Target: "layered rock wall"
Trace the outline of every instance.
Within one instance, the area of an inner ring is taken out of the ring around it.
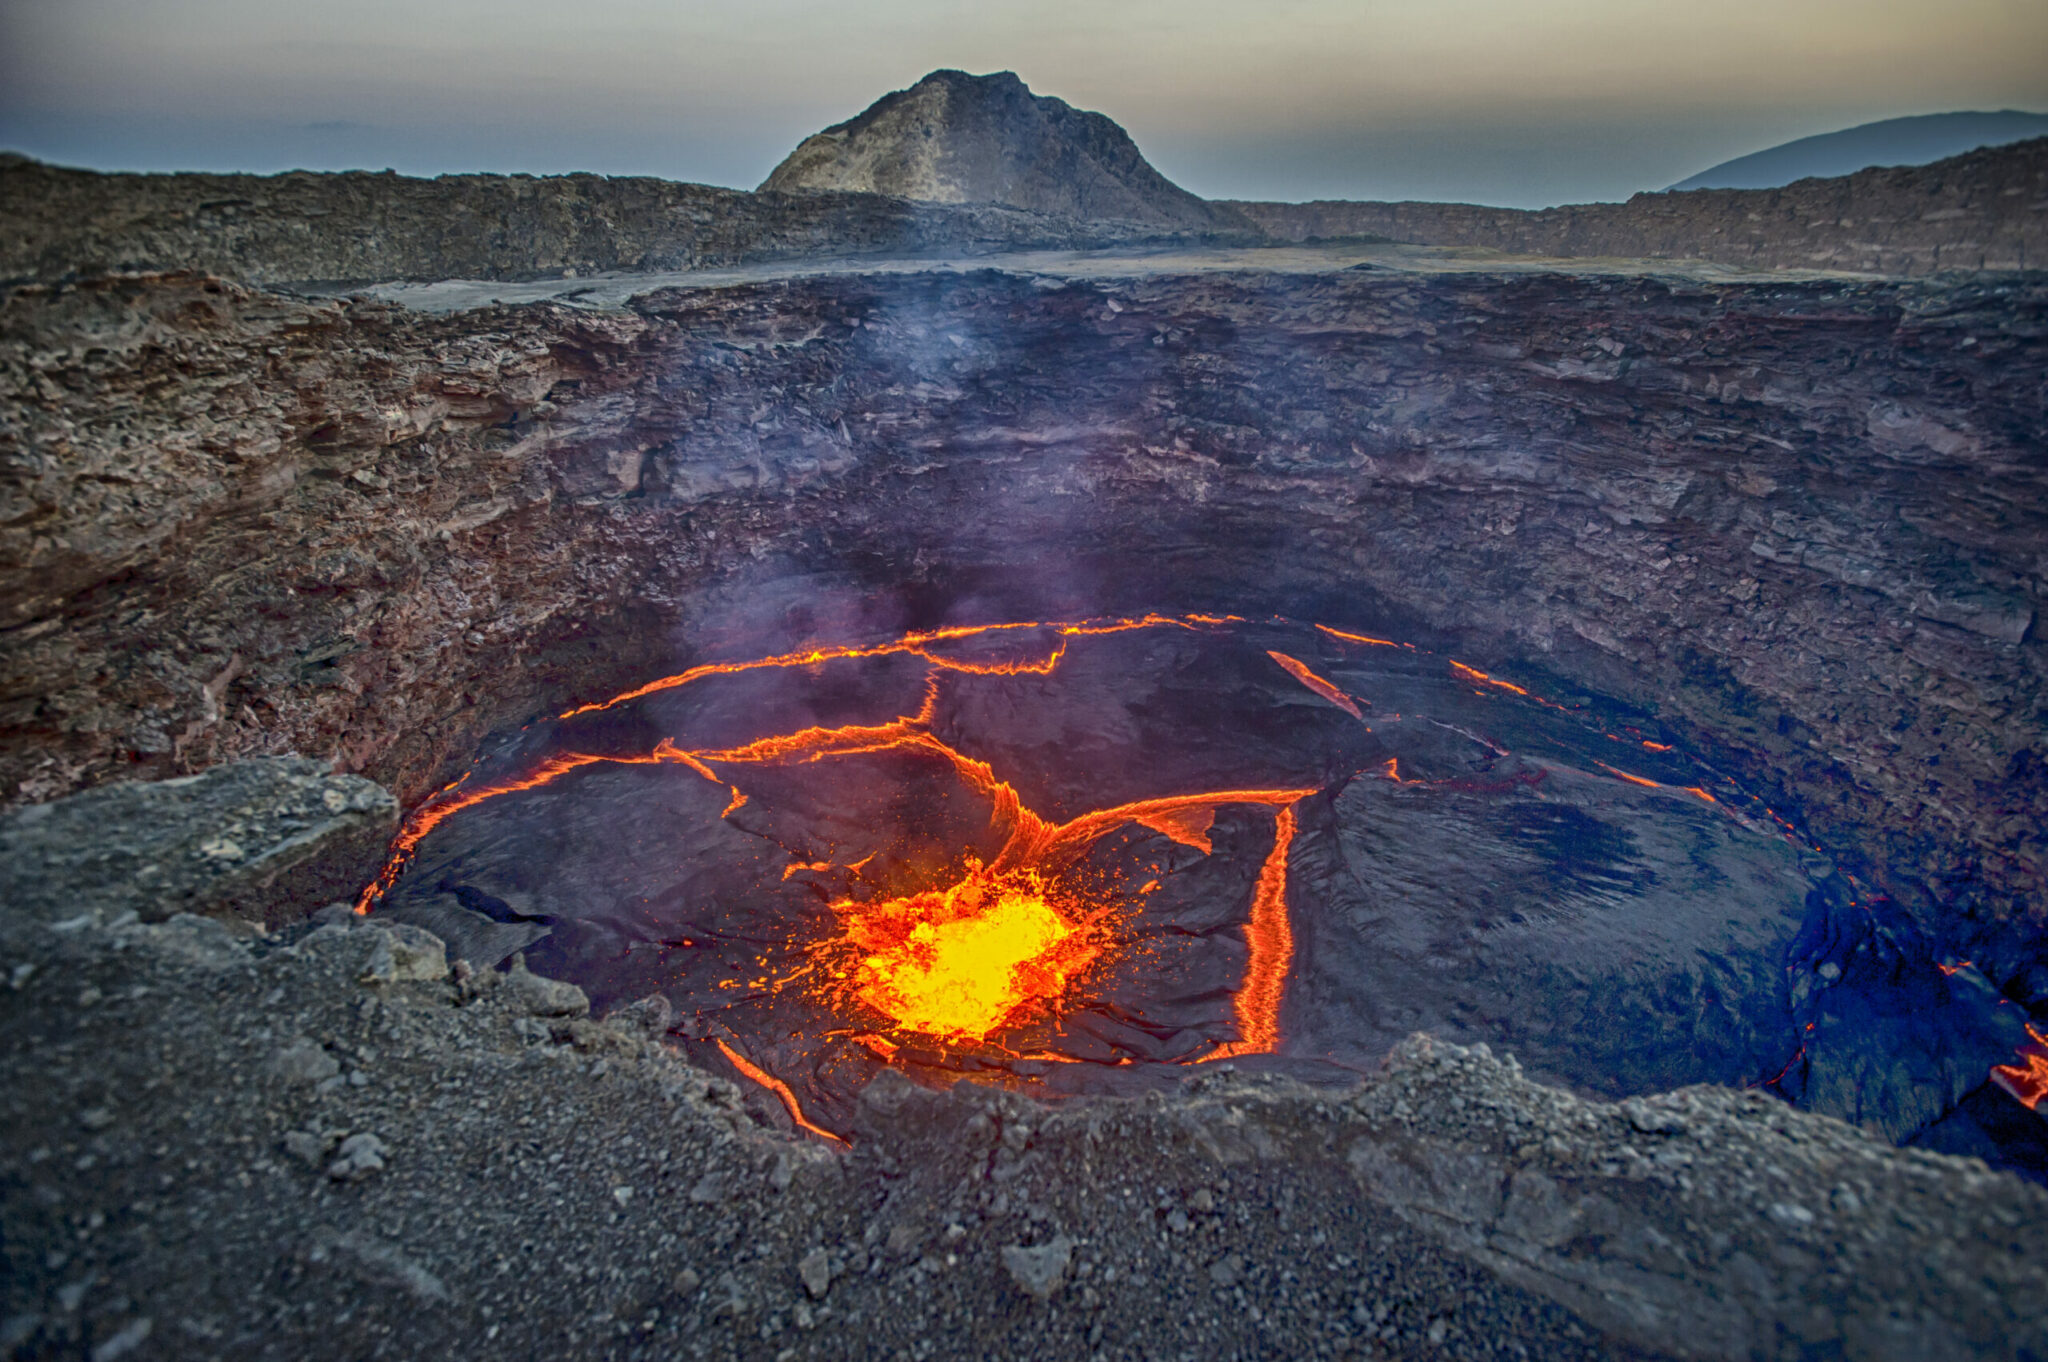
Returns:
[[[170,774],[238,756],[301,750],[393,783],[408,803],[459,770],[483,735],[705,656],[754,654],[796,639],[935,623],[1150,607],[1266,610],[1395,631],[1567,698],[1581,685],[1634,703],[1686,734],[1945,934],[2039,920],[2048,808],[2040,606],[2048,596],[2048,464],[2041,442],[2048,290],[2037,286],[1683,286],[1638,278],[1240,275],[1073,283],[988,273],[828,280],[654,295],[619,313],[535,306],[430,318],[375,304],[290,302],[191,274],[17,290],[0,313],[10,476],[0,534],[0,598],[8,604],[0,769],[10,799],[36,801],[122,775]],[[2025,974],[2016,937],[1990,968]]]
[[[1530,211],[1457,204],[1324,201],[1298,204],[1244,202],[1229,204],[1275,239],[1294,241],[1363,236],[1429,245],[1471,247],[1553,257],[1691,258],[1751,268],[1836,270],[1904,276],[1975,270],[2039,270],[2048,267],[2048,138],[1988,149],[1923,166],[1876,168],[1837,178],[1802,180],[1778,189],[1640,193],[1623,203],[1582,204]]]
[[[20,158],[0,158],[0,280],[54,279],[109,270],[199,269],[257,284],[447,279],[527,279],[603,271],[670,271],[829,255],[968,255],[1020,248],[1077,248],[1180,235],[1158,226],[1082,222],[988,204],[933,205],[873,194],[747,192],[647,178],[464,175],[425,180],[387,173],[187,174],[104,174],[53,167]]]
[[[2048,267],[2048,138],[1991,149],[1921,167],[1878,169],[1771,190],[1639,194],[1626,203],[1578,205],[1535,211],[1431,203],[1205,203],[1161,180],[1132,148],[1045,136],[1034,160],[989,131],[970,147],[974,183],[1046,184],[1041,211],[976,202],[928,202],[856,192],[783,192],[779,178],[755,193],[643,178],[465,175],[426,180],[388,174],[97,174],[0,156],[0,280],[54,280],[112,270],[198,269],[257,284],[559,277],[566,272],[669,271],[831,255],[974,255],[1021,248],[1082,249],[1152,241],[1249,243],[1360,237],[1548,256],[1693,259],[1752,269],[1822,269],[1904,276]],[[1119,166],[1126,179],[1083,194],[1061,157]],[[858,182],[923,194],[915,183],[871,176]]]

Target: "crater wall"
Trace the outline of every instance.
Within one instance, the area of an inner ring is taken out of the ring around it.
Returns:
[[[2032,282],[1715,285],[1576,275],[1425,277],[1385,272],[1070,280],[996,273],[831,278],[649,295],[622,312],[538,306],[429,317],[376,303],[291,301],[192,273],[16,289],[0,311],[9,443],[0,591],[7,605],[0,781],[14,802],[266,752],[327,755],[416,799],[457,772],[486,733],[761,639],[1144,607],[1267,610],[1402,633],[1543,689],[1597,688],[1690,733],[1923,921],[1992,952],[1991,971],[2024,974],[2048,846],[2040,605],[2048,590],[2048,462],[2040,442],[2048,288]]]

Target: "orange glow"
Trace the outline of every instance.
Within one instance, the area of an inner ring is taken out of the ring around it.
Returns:
[[[1293,657],[1269,649],[1267,655],[1309,690],[1358,719],[1364,718],[1360,708],[1346,693]]]
[[[1413,646],[1400,644],[1396,642],[1344,631],[1325,625],[1317,624],[1317,629],[1333,637],[1350,642],[1385,647],[1394,647]]]
[[[1140,815],[1135,821],[1180,843],[1208,854],[1213,850],[1210,834],[1213,827],[1215,812],[1214,806],[1198,806]]]
[[[954,748],[933,734],[940,674],[1047,675],[1066,658],[1070,639],[1162,627],[1195,629],[1243,622],[1234,616],[1150,614],[1131,618],[964,626],[910,634],[873,646],[818,646],[746,662],[707,663],[567,713],[564,718],[606,709],[711,676],[893,655],[918,656],[932,667],[919,710],[880,723],[809,727],[721,748],[685,750],[666,737],[645,755],[555,754],[526,772],[466,788],[461,781],[430,798],[406,817],[382,872],[356,906],[364,913],[395,883],[422,838],[447,819],[499,795],[540,788],[571,772],[600,763],[682,765],[731,791],[723,817],[749,802],[743,783],[727,776],[731,766],[809,763],[892,751],[943,760],[976,795],[986,798],[1000,847],[986,866],[972,862],[956,882],[877,902],[837,901],[840,935],[817,944],[810,969],[905,1032],[983,1043],[1006,1023],[1055,1004],[1111,944],[1117,904],[1082,902],[1059,876],[1102,837],[1134,823],[1209,855],[1216,812],[1227,805],[1254,804],[1277,809],[1274,847],[1261,869],[1246,930],[1250,959],[1234,1005],[1239,1037],[1220,1053],[1255,1054],[1277,1046],[1279,1009],[1294,948],[1286,908],[1286,861],[1297,824],[1289,806],[1315,789],[1230,789],[1133,801],[1054,823],[1025,806],[1016,789],[984,762]],[[775,1092],[799,1126],[825,1138],[840,1138],[804,1119],[791,1089],[719,1041],[737,1071]],[[1274,652],[1273,659],[1315,693],[1362,718],[1354,700],[1295,659]],[[949,645],[1008,639],[1023,644],[1034,634],[1043,641],[1022,658],[959,657]],[[900,1041],[863,1033],[853,1039],[886,1061],[896,1057]],[[781,876],[836,868],[824,860],[789,862]],[[768,981],[733,978],[730,988],[764,987]],[[1329,629],[1336,638],[1395,646]]]
[[[893,1061],[900,1052],[901,1047],[880,1036],[869,1033],[858,1033],[851,1038],[868,1050],[885,1063]]]
[[[952,887],[864,905],[846,899],[832,905],[845,920],[848,939],[866,954],[856,969],[854,995],[902,1028],[944,1038],[980,1041],[1022,1008],[1051,1003],[1101,952],[1091,933],[1052,906],[1046,885],[1036,874],[992,878],[977,867]]]
[[[562,753],[549,757],[529,773],[470,788],[457,781],[418,807],[405,820],[388,849],[386,862],[377,878],[364,888],[353,910],[359,915],[368,915],[372,905],[395,883],[419,841],[431,830],[456,813],[507,793],[539,788],[572,771],[602,762],[625,764],[684,764],[714,782],[717,777],[691,754],[680,751],[664,737],[650,754],[617,756]]]
[[[1208,854],[1216,809],[1233,803],[1285,807],[1314,789],[1230,790],[1135,801],[1053,824],[1025,806],[1012,785],[997,778],[988,763],[964,755],[930,733],[937,693],[928,685],[920,711],[879,724],[811,727],[724,749],[685,752],[665,738],[649,756],[604,757],[565,753],[523,776],[485,785],[415,811],[382,874],[365,894],[362,910],[395,879],[418,839],[454,813],[502,793],[536,788],[580,767],[604,761],[683,764],[716,781],[715,766],[809,762],[888,751],[922,752],[946,760],[970,787],[991,800],[991,823],[1006,835],[1000,853],[986,868],[976,865],[954,885],[871,904],[837,902],[845,940],[861,957],[848,973],[852,995],[908,1031],[978,1042],[1019,1011],[1052,1004],[1101,953],[1100,921],[1107,912],[1086,915],[1048,886],[1048,878],[1115,829],[1137,822]],[[1246,1017],[1275,1016],[1292,940],[1274,894],[1284,895],[1285,857],[1267,864],[1249,933],[1254,946],[1244,990],[1256,999]],[[734,783],[726,815],[745,804],[747,796]],[[830,868],[829,863],[795,863],[782,874]],[[1293,819],[1283,810],[1282,827],[1291,838]],[[1256,1023],[1267,1038],[1275,1034],[1272,1022]]]
[[[1292,808],[1283,807],[1277,815],[1274,845],[1262,867],[1254,892],[1252,911],[1246,934],[1250,952],[1245,981],[1234,1001],[1240,1040],[1217,1048],[1213,1057],[1220,1058],[1275,1051],[1279,1042],[1279,1013],[1286,977],[1292,961],[1293,939],[1286,908],[1287,860],[1297,825]]]
[[[2029,1109],[2038,1111],[2044,1099],[2048,1099],[2048,1037],[2029,1023],[2027,1030],[2035,1045],[2019,1052],[2020,1064],[1996,1066],[1991,1071],[1992,1080]]]
[[[1937,963],[1937,968],[1946,976],[1954,976],[1965,969],[1974,968],[1974,961],[1966,960],[1952,964]]]
[[[1671,745],[1658,743],[1648,740],[1643,740],[1642,745],[1647,749],[1659,752],[1667,752],[1673,750]]]
[[[880,644],[823,646],[757,659],[731,663],[705,663],[656,680],[606,700],[575,707],[560,715],[564,719],[609,708],[637,699],[693,683],[708,676],[737,674],[760,669],[812,667],[831,661],[901,655],[917,656],[939,669],[983,675],[1050,674],[1064,655],[1065,642],[1058,643],[1044,660],[1035,662],[981,662],[956,658],[931,651],[934,645],[1020,631],[1039,630],[1055,633],[1064,638],[1101,635],[1158,627],[1188,628],[1230,622],[1230,617],[1197,616],[1177,617],[1149,614],[1139,617],[1050,623],[1030,621],[948,627],[929,631],[914,631]]]
[[[1633,775],[1596,760],[1595,764],[1615,777],[1627,782],[1644,788],[1661,789],[1677,788],[1710,804],[1720,803],[1714,795],[1703,787],[1673,787],[1648,779]]]
[[[811,1122],[804,1115],[795,1095],[788,1085],[746,1059],[722,1038],[714,1038],[715,1043],[737,1070],[751,1080],[772,1092],[781,1102],[796,1125],[806,1131],[843,1146],[849,1144],[845,1138]]]
[[[1614,776],[1629,783],[1646,788],[1659,789],[1666,788],[1661,783],[1624,772],[1600,762],[1595,763]]]
[[[1397,758],[1389,757],[1382,765],[1379,772],[1382,778],[1399,784],[1425,784],[1432,783],[1425,779],[1405,779],[1400,773]],[[1459,782],[1450,782],[1453,788],[1458,788]]]
[[[1450,667],[1461,676],[1523,696],[1529,696],[1530,692],[1522,687],[1493,677],[1488,674],[1453,660],[1449,660]]]

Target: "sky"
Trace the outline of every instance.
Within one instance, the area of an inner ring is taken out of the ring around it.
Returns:
[[[1625,198],[1768,145],[1882,118],[1963,109],[2048,111],[2048,0],[1259,0],[835,0],[0,0],[0,146],[59,163],[109,169],[494,171],[631,173],[751,188],[803,137],[940,67],[1016,71],[1033,89],[1115,117],[1166,176],[1208,198],[1432,198],[1522,207]]]

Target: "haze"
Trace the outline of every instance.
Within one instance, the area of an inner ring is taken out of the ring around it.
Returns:
[[[2037,0],[1748,0],[1709,6],[1606,0],[1540,4],[1519,0],[1273,0],[1257,5],[1195,0],[1051,0],[1017,5],[909,0],[832,4],[783,0],[356,0],[345,6],[286,0],[0,0],[0,145],[56,162],[110,169],[393,168],[412,175],[471,170],[643,174],[752,188],[800,139],[937,67],[1017,71],[1035,90],[1117,118],[1164,174],[1210,198],[1440,198],[1519,206],[1610,199],[1667,185],[1719,161],[1791,139],[1890,116],[1961,109],[2048,109],[2048,6]]]

